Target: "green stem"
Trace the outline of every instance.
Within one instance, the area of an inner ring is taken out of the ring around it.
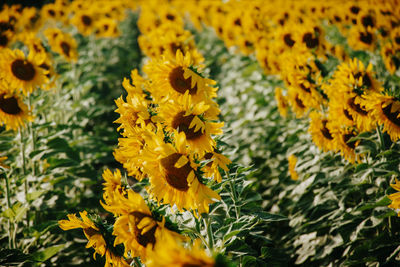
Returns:
[[[214,239],[211,227],[211,222],[210,218],[203,218],[203,221],[207,232],[208,242],[208,247],[211,253],[213,252],[214,246]]]
[[[383,136],[379,125],[377,123],[377,128],[376,126],[378,135],[381,145],[381,149],[383,150],[385,149],[385,145]]]
[[[231,179],[229,176],[229,175],[225,170],[225,174],[226,174],[229,181],[229,184],[231,188],[231,192],[230,192],[233,202],[235,210],[236,218],[237,219],[241,218],[240,217],[240,211],[238,207],[237,206],[237,198],[238,198],[235,186],[236,174],[235,177]]]
[[[20,137],[21,152],[22,162],[22,170],[24,178],[24,190],[26,203],[28,203],[28,180],[26,174],[26,166],[25,149],[25,145],[23,137],[23,131],[21,128],[19,129]],[[28,228],[29,226],[29,211],[27,211],[26,216],[26,222]]]
[[[11,207],[10,191],[9,184],[9,180],[8,175],[4,172],[6,186],[6,190],[7,208],[10,209]],[[8,234],[9,248],[12,249],[13,247],[13,243],[14,243],[12,239],[11,226],[11,221],[12,220],[8,219]]]

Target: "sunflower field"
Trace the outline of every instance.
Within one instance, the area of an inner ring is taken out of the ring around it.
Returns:
[[[147,266],[151,267],[320,266],[400,266],[400,0],[332,0],[322,1],[300,0],[83,0],[7,1],[0,8],[0,266]]]

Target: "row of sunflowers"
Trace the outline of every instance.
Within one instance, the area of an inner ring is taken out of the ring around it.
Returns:
[[[320,232],[308,232],[301,236],[278,238],[269,227],[292,227],[308,220],[285,207],[281,199],[290,198],[290,189],[303,194],[318,177],[304,171],[310,164],[332,164],[329,173],[337,172],[332,165],[358,171],[372,170],[366,174],[383,172],[386,185],[395,180],[391,187],[400,192],[400,185],[392,166],[385,168],[395,154],[400,133],[400,100],[398,99],[400,66],[400,10],[397,1],[56,1],[39,9],[19,5],[4,6],[0,14],[0,124],[2,125],[0,164],[5,183],[1,194],[5,197],[0,227],[8,244],[0,253],[8,265],[13,260],[23,264],[61,264],[67,259],[71,264],[96,264],[95,261],[74,257],[78,247],[74,235],[62,231],[80,228],[104,266],[264,266],[273,265],[328,263],[310,258],[319,254],[309,251],[318,245],[305,245],[305,240],[316,239]],[[240,122],[256,118],[240,110],[240,105],[257,109],[265,117],[280,113],[271,122],[259,117],[261,127],[274,128],[274,135],[251,141],[257,135],[264,136],[251,127],[244,138],[236,134],[242,131]],[[387,194],[370,207],[356,207],[362,210],[388,206],[397,212],[400,206],[400,193]],[[289,171],[291,181],[287,190],[279,194],[279,200],[266,198]],[[348,255],[338,248],[348,237],[331,231],[328,238],[336,244],[330,252],[323,252],[321,258],[334,251]],[[282,124],[289,128],[297,124],[296,132],[286,144],[279,144],[284,137],[275,136]],[[384,258],[372,258],[370,262],[393,263],[397,261],[398,248]],[[255,77],[246,77],[246,71],[231,66],[244,60]],[[242,91],[230,91],[229,80],[239,82],[243,74]],[[283,151],[272,145],[263,151],[265,143],[276,142],[281,147],[293,143],[293,147]],[[378,219],[388,218],[389,233],[394,235],[390,212]],[[301,248],[293,256],[285,239]],[[106,102],[119,95],[115,101],[117,117],[110,114],[112,102]],[[279,181],[276,183],[267,168],[277,168]],[[379,139],[378,157],[369,145]],[[252,90],[270,98],[252,99]],[[53,247],[43,240],[43,234],[56,243]],[[307,152],[326,163],[315,163]],[[282,153],[289,157],[283,164],[279,157]],[[320,201],[320,197],[311,197],[311,204]],[[255,146],[261,158],[250,151]],[[123,43],[134,40],[127,49]],[[272,110],[266,111],[274,97]],[[60,236],[69,242],[61,244]],[[124,91],[118,92],[121,83]]]

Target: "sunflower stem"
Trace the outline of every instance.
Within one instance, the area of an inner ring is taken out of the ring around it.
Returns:
[[[212,231],[211,226],[211,221],[209,217],[205,218],[203,218],[203,222],[205,226],[207,234],[208,244],[208,248],[212,254],[213,251],[214,245],[214,240]]]
[[[32,145],[32,151],[36,151],[36,137],[32,121],[31,123],[30,121],[29,126],[29,130],[31,135]],[[32,158],[32,172],[33,176],[36,176],[36,163]],[[30,93],[28,97],[29,110],[32,110],[32,103],[31,101],[32,97]]]
[[[28,203],[28,180],[26,176],[26,169],[25,150],[25,145],[23,135],[23,131],[20,127],[19,131],[20,135],[21,157],[22,157],[22,170],[24,178],[24,190],[26,203]],[[29,209],[26,214],[26,222],[28,228],[29,226]]]
[[[235,174],[234,178],[230,178],[228,173],[226,172],[225,172],[228,178],[230,187],[231,187],[231,192],[230,192],[233,202],[235,210],[236,219],[239,219],[240,215],[240,211],[238,207],[237,206],[237,194],[235,186],[236,175]]]
[[[9,180],[8,175],[4,172],[3,174],[5,178],[6,188],[6,192],[7,208],[10,209],[11,207],[10,191],[9,184]],[[9,248],[12,249],[13,247],[13,243],[14,243],[12,239],[11,228],[11,219],[8,219],[8,234]]]
[[[132,266],[141,267],[142,265],[139,259],[137,258],[139,257],[135,257],[133,263],[134,261],[134,265]]]
[[[381,149],[384,150],[385,148],[385,144],[383,136],[379,125],[377,123],[377,131],[379,138],[381,146]]]

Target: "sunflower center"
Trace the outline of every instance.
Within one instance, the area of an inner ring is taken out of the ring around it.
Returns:
[[[96,230],[90,227],[86,228],[83,229],[83,230],[86,235],[90,237],[93,237],[91,236],[95,235],[100,233]]]
[[[60,45],[62,50],[64,54],[68,57],[70,56],[70,45],[68,43],[63,41]]]
[[[382,110],[384,114],[390,121],[398,126],[400,126],[400,118],[398,118],[398,117],[400,113],[399,111],[391,112],[392,103],[389,104],[389,105],[384,108],[382,108]]]
[[[309,48],[311,49],[317,47],[319,45],[319,41],[317,37],[313,37],[313,34],[311,33],[306,33],[303,37],[303,41],[306,45],[308,49]]]
[[[51,17],[55,17],[56,14],[54,10],[50,9],[49,8],[48,13]]]
[[[305,107],[305,106],[301,100],[302,99],[297,98],[299,97],[297,96],[295,97],[295,101],[300,108],[304,109]]]
[[[356,141],[347,142],[352,138],[356,136],[352,133],[347,133],[349,134],[344,134],[343,136],[343,140],[348,147],[352,149],[355,149],[356,143]]]
[[[333,138],[329,130],[326,126],[326,125],[328,121],[326,120],[322,120],[322,125],[321,132],[326,139],[333,140]]]
[[[373,37],[371,33],[367,32],[366,33],[362,32],[360,34],[360,38],[359,38],[361,42],[362,42],[369,45],[372,44],[373,40]]]
[[[184,51],[182,45],[182,44],[171,43],[170,46],[170,48],[173,54],[175,55],[178,49],[183,52]]]
[[[363,109],[362,108],[359,104],[354,103],[355,97],[352,98],[350,98],[347,102],[350,107],[351,108],[359,114],[363,116],[369,115],[368,114],[368,112]]]
[[[360,10],[360,8],[356,6],[352,6],[350,9],[350,11],[354,14],[358,14]]]
[[[372,16],[371,15],[367,15],[367,16],[362,17],[362,24],[366,27],[370,26],[371,27],[373,28],[374,26],[374,21]]]
[[[5,95],[3,94],[1,95],[0,96],[0,109],[4,112],[11,115],[16,115],[20,113],[21,112],[21,108],[19,107],[17,99],[15,97],[5,98],[4,97]]]
[[[343,112],[346,117],[347,118],[352,121],[353,121],[353,117],[352,116],[347,109],[343,109]]]
[[[33,65],[30,62],[19,59],[16,59],[11,65],[11,69],[13,74],[19,79],[25,81],[32,81],[35,76],[36,72]]]
[[[178,130],[178,132],[184,132],[188,140],[193,140],[198,138],[202,136],[202,134],[201,130],[195,131],[194,130],[195,127],[189,128],[190,125],[195,116],[195,115],[184,116],[185,112],[183,111],[177,114],[174,118],[172,122],[172,126],[173,128]]]
[[[192,80],[191,76],[186,79],[184,77],[184,69],[181,67],[176,67],[176,68],[172,70],[169,76],[169,80],[171,85],[174,90],[182,94],[184,94],[188,89],[190,95],[193,95],[197,93],[197,84],[192,88],[191,86]]]
[[[0,47],[6,47],[8,43],[8,39],[6,35],[1,35],[0,33]]]
[[[292,46],[296,43],[295,42],[291,37],[291,34],[289,33],[287,34],[285,34],[284,37],[284,41],[287,46],[292,47],[294,47]]]
[[[360,72],[357,72],[354,76],[354,77],[357,81],[361,76],[362,78],[362,85],[368,88],[369,88],[372,86],[372,82],[371,79],[367,73],[364,73],[364,74]]]
[[[150,242],[153,246],[155,244],[156,240],[154,235],[157,227],[157,225],[156,225],[144,234],[141,234],[141,230],[137,228],[137,226],[143,218],[148,217],[152,217],[148,215],[137,211],[131,213],[135,218],[135,228],[134,230],[137,242],[144,247],[146,247]]]
[[[189,162],[185,164],[185,165],[179,168],[176,168],[175,165],[176,163],[182,155],[183,154],[175,153],[161,159],[161,164],[164,168],[166,172],[166,179],[169,185],[180,191],[187,191],[189,188],[188,181],[187,183],[187,178],[191,171],[194,171],[191,167]]]
[[[82,23],[86,26],[90,26],[92,24],[92,20],[91,17],[87,16],[88,15],[84,15],[81,17]]]
[[[394,39],[397,44],[400,44],[400,36],[396,37]]]

